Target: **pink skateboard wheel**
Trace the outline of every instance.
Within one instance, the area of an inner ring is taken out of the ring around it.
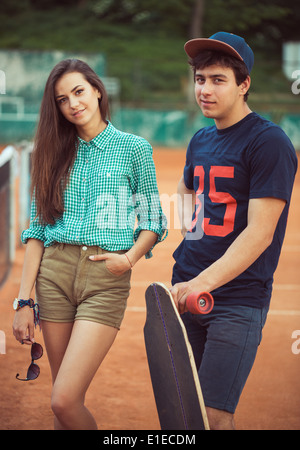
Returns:
[[[213,298],[211,294],[207,292],[197,293],[199,292],[194,292],[187,296],[186,304],[188,311],[189,311],[194,314],[206,314],[210,313],[213,308],[214,304],[214,302]]]

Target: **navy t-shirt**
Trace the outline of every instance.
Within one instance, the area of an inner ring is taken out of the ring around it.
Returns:
[[[272,243],[250,267],[235,279],[212,292],[216,303],[225,302],[229,305],[239,304],[260,307],[267,305],[271,298],[273,275],[277,265],[285,233],[288,211],[294,179],[297,168],[297,158],[292,143],[281,128],[255,113],[251,113],[242,120],[229,128],[219,130],[214,126],[203,128],[194,135],[188,147],[184,172],[184,180],[187,188],[196,192],[196,205],[191,229],[174,253],[175,264],[173,270],[172,284],[190,280],[221,257],[236,238],[247,227],[248,204],[250,199],[256,198],[273,197],[285,200],[286,204],[278,223]]]

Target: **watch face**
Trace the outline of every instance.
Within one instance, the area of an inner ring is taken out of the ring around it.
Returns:
[[[18,299],[16,299],[18,298],[14,299],[13,305],[13,309],[16,310],[18,306]]]

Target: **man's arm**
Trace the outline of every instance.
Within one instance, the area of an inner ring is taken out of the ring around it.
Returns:
[[[228,248],[224,255],[203,271],[199,275],[188,282],[180,283],[174,285],[171,291],[181,314],[186,310],[185,305],[187,295],[195,291],[212,291],[234,279],[247,269],[267,248],[271,244],[278,221],[286,203],[284,200],[268,197],[269,198],[251,199],[249,202],[247,227],[243,231]]]
[[[184,238],[186,233],[190,228],[192,221],[192,217],[195,207],[195,190],[189,190],[186,186],[184,181],[184,177],[182,176],[178,184],[177,192],[178,194],[178,211],[181,228],[181,232]]]

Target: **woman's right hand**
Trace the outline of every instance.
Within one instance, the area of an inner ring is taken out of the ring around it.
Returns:
[[[26,306],[16,311],[14,320],[13,325],[13,333],[16,339],[22,344],[24,343],[30,345],[35,342],[34,337],[34,316],[32,311],[29,306]]]
[[[30,238],[27,243],[26,248],[20,287],[18,295],[18,299],[27,299],[29,298],[35,284],[41,261],[44,251],[44,244],[41,240]],[[31,344],[34,343],[34,312],[29,306],[25,306],[16,312],[13,324],[13,333],[17,340],[21,343]]]

